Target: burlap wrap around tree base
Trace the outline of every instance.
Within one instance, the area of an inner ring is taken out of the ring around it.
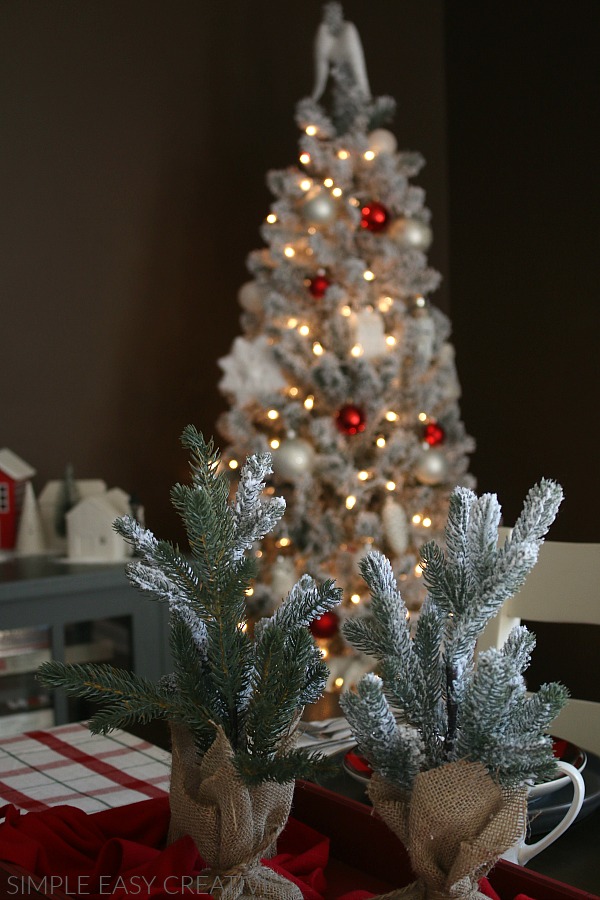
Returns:
[[[169,844],[185,835],[191,836],[208,867],[199,877],[198,888],[222,900],[234,900],[250,898],[266,898],[274,900],[302,900],[302,893],[296,885],[261,864],[261,857],[266,857],[287,821],[291,807],[294,783],[281,784],[266,782],[257,787],[248,788],[242,782],[232,762],[233,750],[224,732],[219,727],[214,743],[199,761],[190,732],[181,726],[172,726],[172,763],[170,797],[171,819],[168,838]]]
[[[525,788],[508,791],[498,786],[480,763],[457,761],[418,774],[411,793],[404,792],[376,774],[370,780],[368,793],[378,814],[406,847],[417,880],[405,888],[383,895],[388,900],[474,900],[485,897],[477,889],[479,879],[487,873],[501,855],[524,835],[527,822],[527,792]]]

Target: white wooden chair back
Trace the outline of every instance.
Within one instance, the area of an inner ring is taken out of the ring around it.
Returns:
[[[519,592],[505,603],[495,618],[489,622],[478,643],[478,651],[493,647],[501,647],[512,628],[523,619],[530,621],[600,625],[600,544],[545,541],[541,548],[538,561]],[[600,703],[571,698],[552,725],[552,733],[600,756]],[[600,697],[599,661],[590,653],[589,677],[597,686]],[[509,528],[499,528],[499,541],[501,545],[510,533]],[[565,645],[566,654],[571,650]]]

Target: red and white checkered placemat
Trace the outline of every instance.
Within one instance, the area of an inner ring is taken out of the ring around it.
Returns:
[[[75,723],[0,739],[0,805],[10,803],[26,811],[35,811],[62,804],[74,806],[87,812],[94,812],[168,794],[170,774],[170,754],[158,747],[119,729],[107,735],[92,735],[84,724]]]

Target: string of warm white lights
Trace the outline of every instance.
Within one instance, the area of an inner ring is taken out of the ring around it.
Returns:
[[[257,609],[275,605],[303,571],[322,579],[334,577],[345,590],[345,604],[312,627],[324,655],[349,654],[339,634],[340,617],[361,613],[367,598],[357,565],[372,548],[383,551],[392,561],[407,604],[416,609],[423,598],[419,546],[443,527],[450,490],[459,481],[470,487],[466,455],[473,446],[461,423],[457,403],[459,391],[446,317],[428,300],[440,280],[425,257],[432,238],[423,190],[411,182],[423,163],[418,154],[398,151],[394,134],[372,121],[373,111],[387,108],[383,99],[358,101],[353,94],[351,113],[343,129],[313,100],[302,100],[296,113],[301,132],[297,165],[267,174],[274,200],[260,227],[266,246],[251,253],[247,264],[253,279],[240,289],[244,337],[224,362],[223,387],[233,405],[219,423],[230,445],[226,460],[232,469],[250,452],[273,452],[273,484],[287,499],[286,521],[260,549],[260,573],[250,600]],[[347,685],[347,675],[337,669],[331,687]]]

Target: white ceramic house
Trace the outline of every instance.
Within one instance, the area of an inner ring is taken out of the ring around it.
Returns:
[[[119,516],[131,515],[130,497],[128,493],[118,487],[114,487],[107,491],[106,495]]]
[[[56,507],[64,484],[63,480],[52,480],[45,485],[38,498],[38,503],[43,529],[46,547],[50,551],[65,554],[67,550],[67,540],[56,532]],[[75,482],[80,498],[84,499],[91,496],[104,495],[108,489],[106,483],[100,479],[83,479]]]
[[[83,498],[66,514],[67,526],[67,555],[72,562],[118,562],[127,559],[131,554],[131,547],[114,531],[113,524],[116,518],[130,512],[128,495],[120,489],[114,488],[101,494],[96,494]]]

